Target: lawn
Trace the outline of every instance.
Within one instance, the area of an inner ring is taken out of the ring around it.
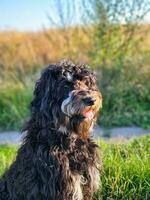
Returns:
[[[96,194],[95,200],[103,199],[112,200],[134,199],[139,200],[146,200],[150,199],[150,146],[149,148],[150,140],[150,136],[145,136],[140,138],[132,140],[127,143],[119,144],[108,144],[102,140],[98,141],[98,143],[101,149],[103,160],[103,164],[102,181],[99,193]],[[15,158],[17,150],[17,146],[0,146],[0,176],[4,172]]]

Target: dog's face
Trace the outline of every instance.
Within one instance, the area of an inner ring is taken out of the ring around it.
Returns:
[[[83,76],[83,80],[78,80],[74,81],[74,85],[73,90],[70,91],[67,98],[62,101],[61,108],[62,112],[67,116],[71,118],[75,116],[79,116],[81,119],[91,121],[94,119],[99,109],[102,105],[102,100],[100,92],[99,92],[94,83],[93,85],[89,87],[88,84],[86,84]]]
[[[36,85],[35,91],[34,93],[36,97],[33,101],[33,105],[37,98],[39,101],[35,102],[38,104],[38,108],[37,112],[44,114],[49,122],[50,124],[53,120],[53,124],[60,130],[60,127],[65,127],[64,131],[70,130],[79,133],[83,132],[87,132],[92,125],[95,120],[100,107],[102,107],[102,97],[96,86],[96,82],[94,74],[85,66],[81,66],[77,65],[77,66],[69,62],[62,63],[55,65],[49,66],[43,73]]]

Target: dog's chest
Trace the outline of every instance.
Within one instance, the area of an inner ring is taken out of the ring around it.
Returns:
[[[73,174],[77,174],[81,177],[77,179],[77,182],[80,182],[80,184],[89,184],[93,191],[97,190],[99,183],[99,177],[98,162],[99,158],[96,155],[96,146],[91,143],[85,143],[80,140],[78,140],[74,142],[74,146],[71,146],[70,151],[68,154],[69,163],[70,169],[71,170]]]
[[[85,142],[79,139],[73,138],[72,138],[68,140],[61,140],[61,146],[58,147],[56,152],[54,153],[54,150],[50,153],[56,154],[54,155],[58,157],[60,165],[62,165],[61,170],[63,170],[62,174],[64,174],[70,177],[66,177],[67,180],[72,180],[71,182],[71,186],[73,194],[73,199],[71,200],[81,200],[86,199],[90,200],[92,198],[86,198],[84,197],[87,192],[86,191],[86,190],[90,191],[87,193],[91,194],[98,189],[99,183],[99,171],[97,167],[97,166],[99,159],[97,156],[96,151],[97,147],[94,143],[90,142]],[[59,155],[61,152],[61,156],[62,157],[56,155],[58,154]]]
[[[72,200],[90,200],[93,194],[93,193],[97,191],[99,187],[100,178],[98,169],[94,166],[90,165],[84,166],[84,167],[79,164],[75,163],[74,166],[76,167],[72,167],[71,172],[73,188],[73,196]]]
[[[70,170],[76,172],[82,173],[87,170],[88,170],[89,166],[92,165],[92,164],[94,160],[94,149],[93,152],[90,152],[89,149],[89,144],[87,144],[83,142],[80,140],[75,140],[75,141],[70,143],[68,146],[67,155],[69,162]]]

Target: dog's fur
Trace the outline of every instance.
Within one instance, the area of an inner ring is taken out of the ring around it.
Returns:
[[[96,86],[95,75],[89,71],[88,67],[84,65],[76,65],[69,61],[63,61],[63,62],[48,66],[43,72],[40,79],[36,82],[33,101],[31,103],[31,115],[30,119],[26,124],[23,131],[27,133],[19,150],[15,161],[2,177],[0,181],[0,200],[91,200],[93,195],[99,187],[99,171],[101,167],[101,161],[97,151],[98,147],[93,141],[90,135],[90,131],[96,118],[99,109],[102,103],[102,97]]]

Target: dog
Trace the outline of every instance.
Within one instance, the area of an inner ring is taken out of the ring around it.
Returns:
[[[32,114],[24,126],[23,131],[25,134],[22,144],[18,151],[16,159],[10,167],[0,179],[0,200],[91,200],[94,194],[99,189],[100,176],[100,172],[102,164],[97,144],[93,140],[91,136],[91,132],[93,125],[96,120],[98,112],[102,105],[102,96],[96,85],[96,78],[93,72],[90,71],[88,66],[84,64],[75,64],[68,60],[59,63],[50,65],[45,69],[44,69],[40,78],[36,83],[30,109]]]

